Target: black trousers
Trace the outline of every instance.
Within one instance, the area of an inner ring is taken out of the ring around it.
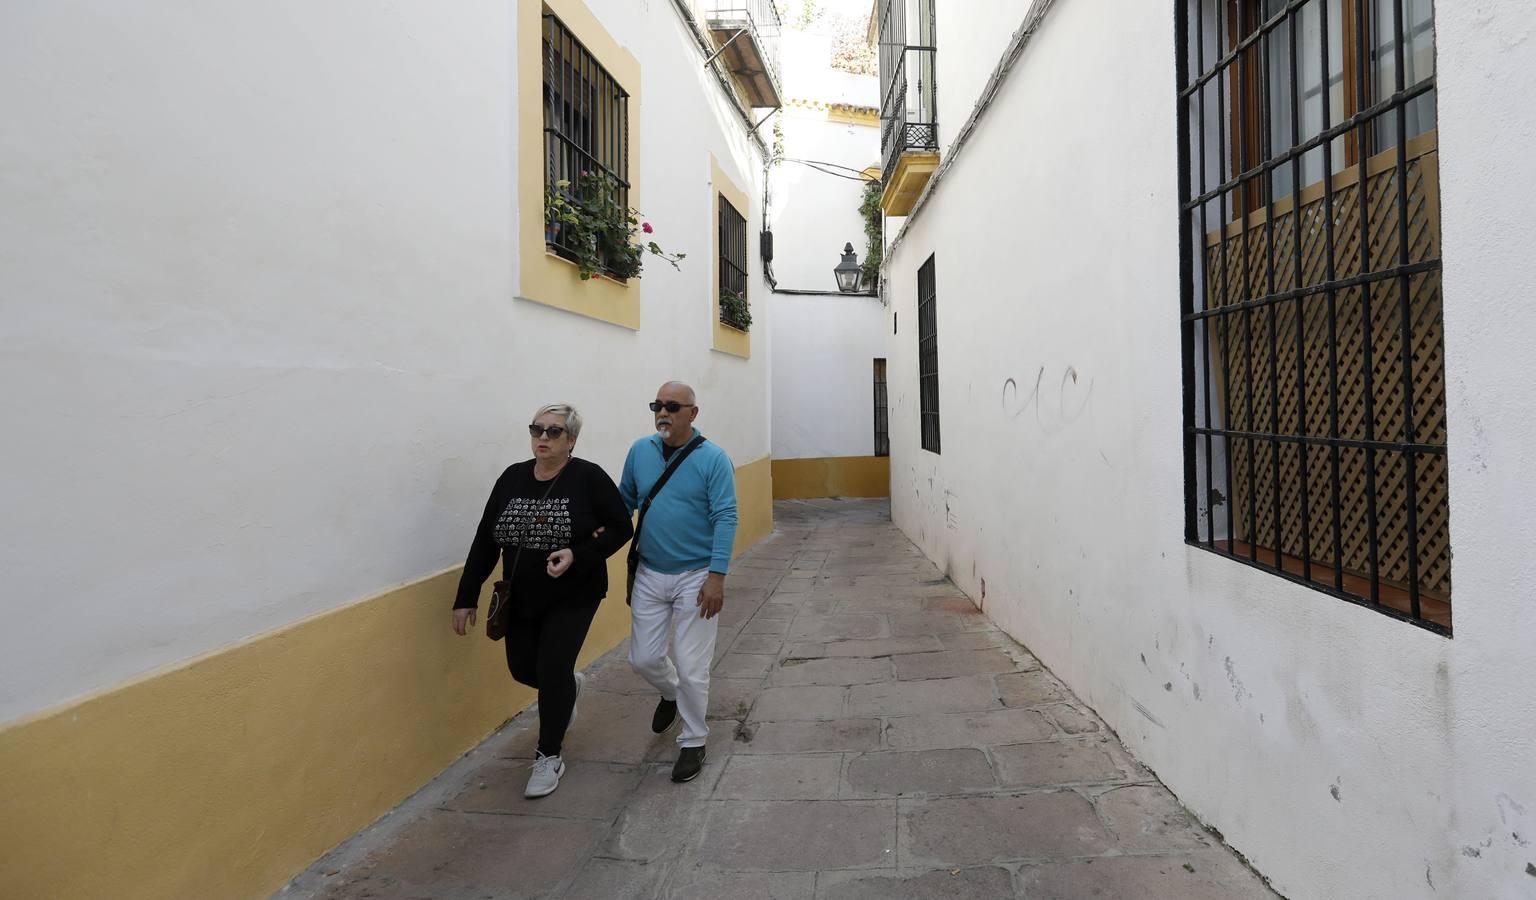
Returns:
[[[548,756],[560,756],[563,740],[575,702],[575,664],[598,606],[571,606],[553,602],[537,613],[513,608],[504,640],[509,670],[515,680],[538,691],[539,717],[538,751]]]

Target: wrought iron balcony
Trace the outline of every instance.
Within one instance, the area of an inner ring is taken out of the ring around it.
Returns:
[[[782,106],[779,64],[782,23],[772,0],[697,0],[703,9],[703,19],[717,48],[719,59],[736,78],[750,106],[762,108],[777,108]]]
[[[907,215],[938,164],[938,139],[933,4],[918,0],[913,33],[908,30],[906,0],[881,0],[879,28],[879,60],[881,91],[882,175],[885,186],[880,205],[888,215]]]

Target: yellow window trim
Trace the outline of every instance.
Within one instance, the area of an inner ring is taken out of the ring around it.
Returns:
[[[543,216],[544,174],[542,16],[546,10],[556,15],[629,95],[628,146],[628,172],[630,205],[640,207],[639,119],[641,114],[640,63],[632,53],[622,47],[581,0],[517,0],[517,41],[516,102],[518,152],[517,195],[519,214],[520,283],[519,298],[636,330],[641,322],[640,279],[632,278],[622,283],[605,277],[582,282],[575,265],[549,251],[545,245]]]
[[[714,232],[710,294],[712,301],[710,305],[713,331],[713,349],[746,359],[751,357],[751,334],[730,327],[720,322],[719,295],[720,290],[719,203],[722,195],[750,222],[750,207],[747,193],[738,187],[727,175],[714,155],[710,154],[712,194],[712,213],[711,226]],[[758,303],[762,298],[753,296],[749,282],[748,303]],[[749,237],[748,272],[751,268],[750,238]]]

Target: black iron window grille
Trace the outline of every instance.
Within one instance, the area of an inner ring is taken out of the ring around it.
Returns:
[[[564,191],[574,199],[580,191],[604,190],[612,192],[611,200],[625,210],[629,203],[628,158],[628,95],[555,15],[543,15],[543,96],[545,187]],[[546,243],[559,255],[574,259],[573,232],[546,224]]]
[[[1188,543],[1443,634],[1451,632],[1451,572],[1434,60],[1432,0],[1177,0],[1179,95],[1185,534]]]
[[[939,378],[936,327],[936,299],[935,260],[931,255],[918,271],[918,344],[921,444],[923,449],[936,453],[940,453]]]
[[[745,303],[748,297],[747,252],[747,228],[745,219],[724,196],[719,195],[719,233],[718,238],[720,293],[721,297],[739,297]],[[719,316],[722,323],[741,330],[746,330],[750,323],[735,305],[721,302]]]
[[[874,455],[878,457],[890,456],[889,434],[888,392],[887,385],[886,358],[874,358],[873,363],[873,410],[874,432]]]
[[[896,161],[903,153],[911,151],[934,152],[938,149],[934,28],[935,18],[932,0],[917,0],[915,8],[916,33],[909,36],[907,17],[909,0],[881,0],[878,27],[883,167],[886,174],[894,171]]]

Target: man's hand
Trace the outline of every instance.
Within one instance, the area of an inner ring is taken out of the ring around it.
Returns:
[[[549,553],[546,562],[546,571],[550,578],[559,578],[569,569],[572,564],[574,556],[573,552],[569,547]]]
[[[477,612],[475,608],[457,608],[453,611],[453,629],[459,636],[465,636],[470,628],[475,625]]]
[[[706,619],[710,619],[719,614],[723,605],[724,593],[725,575],[718,573],[710,572],[707,577],[697,600],[701,615]]]

